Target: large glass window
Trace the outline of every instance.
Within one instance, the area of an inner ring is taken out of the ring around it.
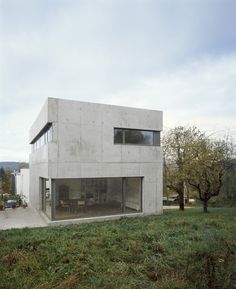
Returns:
[[[135,178],[100,178],[78,179],[56,179],[52,180],[52,187],[54,204],[53,207],[53,219],[57,219],[80,218],[101,216],[132,213],[142,211],[141,199],[142,191],[142,178],[137,177]]]
[[[156,131],[140,130],[134,129],[114,128],[114,143],[117,144],[130,144],[143,145],[156,146],[160,146],[160,131]]]
[[[125,204],[126,208],[131,209],[138,211],[142,210],[141,209],[141,185],[140,178],[126,178],[125,186]]]

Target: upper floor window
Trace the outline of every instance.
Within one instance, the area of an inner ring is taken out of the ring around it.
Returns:
[[[52,124],[50,123],[48,123],[35,138],[31,143],[32,145],[32,151],[36,151],[37,150],[44,145],[48,143],[53,141],[53,135]]]
[[[134,129],[114,128],[114,143],[117,144],[132,144],[139,145],[156,146],[160,146],[160,131],[141,130],[135,129]]]

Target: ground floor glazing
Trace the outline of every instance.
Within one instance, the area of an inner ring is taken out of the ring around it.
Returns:
[[[42,211],[52,220],[59,220],[75,218],[81,218],[105,216],[121,214],[126,214],[140,212],[142,211],[142,177],[130,177],[128,178],[86,178],[80,179],[76,178],[58,179],[49,179],[41,178],[41,191]]]

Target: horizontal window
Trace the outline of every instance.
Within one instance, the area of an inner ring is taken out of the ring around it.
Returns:
[[[44,145],[48,143],[53,141],[53,135],[52,124],[47,124],[47,125],[38,135],[33,141],[31,144],[32,146],[32,150],[33,152],[37,150]]]
[[[158,131],[140,130],[134,129],[114,128],[114,143],[117,144],[134,144],[139,145],[156,146],[160,146],[160,132]]]

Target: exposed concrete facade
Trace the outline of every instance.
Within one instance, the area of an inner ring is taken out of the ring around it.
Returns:
[[[31,143],[47,123],[52,123],[53,135],[53,141],[41,147],[30,155],[30,202],[32,206],[39,210],[41,209],[40,190],[39,177],[51,179],[68,178],[143,177],[142,214],[162,214],[162,190],[163,180],[162,173],[163,160],[161,147],[157,146],[122,145],[114,144],[114,127],[161,131],[162,129],[162,112],[158,111],[117,106],[90,103],[60,99],[48,98],[36,120],[30,130],[30,141]]]

